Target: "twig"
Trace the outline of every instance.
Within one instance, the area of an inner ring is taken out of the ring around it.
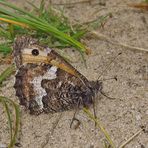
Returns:
[[[141,133],[142,130],[143,132],[143,129],[142,129],[137,132],[131,137],[120,146],[118,147],[120,148],[124,148],[125,146],[126,145],[137,136]]]
[[[94,37],[104,41],[108,42],[112,44],[117,45],[121,47],[122,47],[133,50],[137,50],[141,51],[148,52],[148,49],[143,48],[134,46],[128,45],[124,43],[119,42],[111,39],[104,35],[95,31],[93,31],[89,33],[92,34]]]
[[[140,2],[142,3],[138,3],[128,4],[129,7],[133,7],[138,8],[145,10],[148,10],[148,3],[146,2]]]

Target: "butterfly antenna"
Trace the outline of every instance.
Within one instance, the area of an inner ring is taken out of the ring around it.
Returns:
[[[121,52],[117,54],[110,62],[106,67],[101,73],[97,80],[99,80],[101,76],[105,73],[112,63],[116,60],[118,56],[122,54]]]
[[[118,79],[116,74],[114,77],[109,78],[105,79],[101,79],[101,81],[112,80],[113,80],[117,81]]]

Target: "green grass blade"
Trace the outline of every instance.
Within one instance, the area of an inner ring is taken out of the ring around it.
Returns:
[[[29,16],[31,18],[33,18],[39,21],[41,21],[41,19],[40,19],[37,17],[36,17],[30,13],[27,12],[22,9],[19,8],[14,5],[7,2],[5,2],[1,0],[0,0],[0,4],[4,5],[16,11],[17,9],[17,11]],[[8,11],[7,10],[7,12],[8,12]],[[14,17],[15,17],[15,16],[14,15]]]
[[[83,31],[79,31],[72,36],[74,39],[79,40],[81,37],[82,39],[82,35],[83,36],[88,32],[85,30],[81,30]]]
[[[15,37],[14,28],[12,24],[9,24],[9,28],[8,26],[10,34],[11,35],[11,39],[14,40]]]
[[[22,22],[22,23],[26,23],[27,25],[31,25],[30,23],[31,21],[36,24],[32,26],[35,28],[33,29],[39,29],[39,28],[41,29],[42,27],[42,32],[44,27],[44,32],[52,34],[54,36],[60,40],[61,40],[77,48],[83,52],[87,52],[87,50],[85,46],[78,41],[66,34],[60,31],[56,28],[48,23],[48,22],[43,19],[40,19],[40,18],[33,15],[32,14],[25,11],[9,3],[2,1],[0,1],[0,4],[2,4],[10,8],[18,11],[29,17],[27,19],[24,15],[23,18],[25,19],[22,19],[22,16],[18,17],[18,16],[13,14],[13,12],[11,15],[11,12],[7,11],[2,8],[0,8],[1,13],[2,13],[6,14],[15,18],[15,21]],[[10,18],[8,19],[12,20],[14,19]],[[40,27],[38,26],[39,24],[40,26]]]
[[[7,103],[4,99],[0,99],[0,103],[1,101],[4,107],[8,118],[8,122],[10,129],[10,134],[11,140],[12,142],[13,133],[13,129],[12,125],[11,114]]]
[[[19,131],[20,117],[20,112],[19,107],[16,103],[11,100],[10,101],[14,107],[15,111],[15,125],[14,134],[12,138],[11,143],[9,145],[10,148],[14,146],[12,145],[14,145],[16,141],[17,135]]]
[[[5,55],[9,54],[11,51],[11,50],[10,46],[5,43],[4,44],[0,44],[0,53],[3,53]]]
[[[15,67],[16,66],[12,65],[9,67],[4,71],[0,74],[0,84],[13,73],[15,72]]]
[[[36,10],[40,9],[31,2],[28,1],[26,2]]]
[[[16,141],[17,135],[19,131],[20,118],[20,114],[19,107],[15,102],[5,97],[1,96],[0,97],[0,102],[5,102],[5,104],[8,103],[12,104],[14,108],[15,112],[15,124],[12,136],[12,140],[11,138],[8,148],[10,148],[14,147]],[[12,125],[12,122],[9,118],[8,121],[9,119]],[[11,114],[10,115],[11,117]]]
[[[44,10],[45,6],[45,0],[41,0],[39,11],[40,11],[40,15],[44,12],[45,8]]]
[[[82,44],[79,42],[75,40],[71,37],[64,33],[58,30],[52,26],[48,24],[46,24],[42,22],[40,22],[36,20],[28,18],[23,18],[19,17],[17,18],[13,18],[8,16],[2,15],[0,15],[0,17],[11,20],[23,23],[28,25],[36,29],[42,30],[43,31],[49,34],[51,34],[55,36],[57,38],[69,44],[70,44],[75,47],[79,47],[78,48],[81,52],[85,52],[86,51],[86,47]]]

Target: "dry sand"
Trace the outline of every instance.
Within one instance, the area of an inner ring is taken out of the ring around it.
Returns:
[[[131,50],[96,39],[88,38],[83,41],[92,49],[92,54],[87,57],[87,70],[84,66],[81,61],[74,63],[75,67],[90,80],[96,80],[101,73],[115,56],[120,52],[122,53],[108,69],[100,79],[106,79],[117,76],[118,80],[109,80],[103,81],[104,91],[108,96],[116,98],[113,101],[103,96],[97,98],[97,102],[96,106],[97,110],[97,115],[110,135],[116,146],[118,147],[125,141],[135,133],[141,129],[141,126],[145,126],[147,132],[142,132],[127,145],[126,148],[148,148],[148,53],[134,50]],[[63,113],[51,114],[43,114],[39,116],[32,116],[21,106],[21,130],[18,141],[21,145],[22,148],[68,148],[103,148],[103,140],[105,139],[102,133],[99,129],[95,128],[94,124],[82,110],[77,114],[77,118],[82,122],[78,129],[74,130],[69,128],[74,111],[68,111]],[[140,2],[140,0],[104,0],[105,7],[95,3],[101,2],[96,0],[97,1],[92,0],[91,4],[86,3],[67,6],[65,6],[64,11],[71,21],[81,23],[93,20],[102,15],[112,13],[112,18],[110,18],[102,29],[98,29],[97,32],[105,35],[110,38],[129,45],[144,48],[148,50],[148,11],[142,11],[138,9],[127,7],[126,4],[134,2]],[[9,140],[9,135],[7,121],[4,111],[0,104],[0,144],[8,144]],[[3,86],[0,91],[0,95],[6,96],[18,102],[18,100],[15,96],[15,92],[13,88],[14,80],[14,75],[2,84]],[[8,0],[18,5],[28,6],[22,2],[24,1],[15,0]],[[51,0],[54,3],[68,2],[68,0]],[[0,72],[5,69],[7,65],[0,65]],[[53,129],[58,119],[60,119],[58,124],[53,132]],[[61,8],[64,7],[59,5],[55,7]],[[74,0],[69,2],[81,1],[79,0]],[[68,51],[72,55],[75,53]]]

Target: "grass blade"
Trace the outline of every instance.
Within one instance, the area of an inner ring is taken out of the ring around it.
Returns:
[[[0,78],[0,84],[13,73],[15,72],[15,67],[16,66],[12,65],[11,66],[6,69],[6,70],[1,73]]]
[[[0,53],[3,53],[5,55],[9,54],[11,51],[11,50],[10,46],[5,43],[1,44],[0,45]]]
[[[90,49],[89,49],[81,43],[80,42],[76,40],[72,37],[64,33],[53,26],[43,19],[40,18],[19,8],[9,3],[2,1],[0,1],[0,5],[1,4],[21,13],[27,16],[19,16],[10,12],[5,10],[6,9],[0,8],[0,12],[9,16],[10,17],[8,17],[1,15],[0,17],[3,19],[7,19],[11,21],[15,21],[16,24],[16,22],[25,24],[30,26],[34,28],[34,29],[38,29],[45,32],[46,33],[50,34],[49,33],[60,40],[69,44],[75,47],[82,52],[86,52],[88,54],[90,53]],[[43,5],[44,1],[42,1],[41,7],[43,10]]]
[[[8,115],[8,109],[9,111],[8,107],[9,106],[5,104],[9,103],[10,106],[10,104],[14,107],[15,113],[15,122],[14,131],[11,127],[11,133],[13,131],[11,140],[10,141],[8,148],[10,148],[14,147],[16,140],[19,129],[20,120],[19,107],[15,102],[5,97],[1,96],[0,97],[0,102],[5,102],[4,105],[7,111],[6,111],[8,116],[8,120],[11,122],[9,123],[11,126],[12,128],[12,121],[10,120],[11,118],[11,114]]]
[[[113,148],[115,148],[115,146],[109,135],[105,129],[101,124],[98,119],[95,118],[88,109],[84,108],[83,107],[83,111],[90,117],[88,118],[91,118],[101,130],[104,134],[107,140],[111,146]]]
[[[10,135],[12,141],[13,129],[12,124],[11,115],[8,105],[5,100],[4,102],[4,99],[1,99],[0,101],[1,101],[5,109],[8,119],[8,121],[10,129]]]

